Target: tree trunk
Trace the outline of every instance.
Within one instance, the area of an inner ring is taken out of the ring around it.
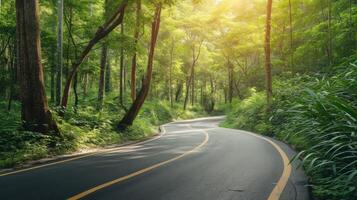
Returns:
[[[105,92],[107,93],[111,92],[112,88],[111,81],[111,66],[109,56],[109,51],[107,54],[106,70],[104,71],[106,71],[105,78]]]
[[[191,71],[186,86],[186,94],[184,104],[184,110],[186,110],[187,105],[188,101],[190,85],[191,85],[191,83],[194,88],[193,80],[194,76],[194,69],[197,62],[199,58],[201,52],[201,48],[203,43],[203,39],[199,44],[197,56],[196,54],[196,49],[195,45],[193,45],[192,50],[192,64],[190,70]],[[192,93],[192,105],[193,107],[194,97],[194,91]],[[193,90],[195,89],[193,88],[191,89]]]
[[[57,72],[56,91],[56,104],[58,107],[61,103],[62,87],[63,62],[63,5],[64,1],[62,0],[58,0],[57,7],[58,14],[57,41]]]
[[[267,102],[268,106],[270,106],[272,98],[273,93],[272,90],[272,82],[271,63],[271,49],[270,45],[271,29],[271,24],[272,4],[272,0],[268,0],[267,5],[266,23],[265,44],[265,68],[266,74],[265,72],[266,82]]]
[[[128,3],[128,0],[123,0],[122,2],[109,20],[107,20],[103,26],[99,27],[93,38],[89,41],[87,45],[80,55],[76,62],[73,63],[71,71],[68,77],[64,88],[62,101],[61,104],[63,112],[66,109],[68,102],[69,95],[71,83],[79,67],[88,54],[92,49],[99,41],[105,37],[116,27],[120,24],[122,23],[124,16],[125,9]],[[65,113],[61,113],[62,115]]]
[[[170,62],[169,77],[169,96],[170,106],[173,107],[173,95],[172,80],[172,75],[173,61],[174,45],[174,40],[172,40],[170,55]]]
[[[73,84],[74,98],[74,109],[75,113],[77,112],[78,104],[78,99],[79,101],[77,89],[78,81],[78,74],[77,72],[74,78]]]
[[[102,47],[101,58],[100,71],[100,75],[98,87],[98,102],[97,109],[100,110],[102,109],[104,96],[105,82],[106,65],[107,61],[107,44],[104,43]]]
[[[120,62],[119,79],[119,104],[122,105],[123,105],[123,88],[124,82],[123,84],[124,68],[124,49],[125,48],[121,47],[120,54]],[[122,23],[121,25],[121,33],[123,36],[124,32],[124,27]]]
[[[39,30],[39,5],[38,0],[16,0],[17,35],[19,43],[20,90],[22,107],[21,114],[24,129],[30,131],[34,131],[49,134],[59,135],[59,130],[55,122],[49,109],[47,99],[45,93],[43,73],[43,67],[41,61],[40,28]]]
[[[293,34],[292,17],[292,7],[291,0],[289,0],[289,16],[290,32],[290,70],[293,70],[294,66],[294,58],[293,41]]]
[[[154,19],[152,23],[151,40],[149,53],[148,58],[148,63],[147,68],[146,75],[143,80],[142,85],[142,87],[137,96],[137,97],[133,103],[128,111],[118,125],[118,129],[121,130],[126,129],[129,125],[130,127],[138,114],[147,96],[150,89],[150,85],[151,83],[153,66],[154,54],[157,38],[159,31],[160,26],[161,8],[161,4],[160,4],[155,7],[157,8],[156,9]]]
[[[131,79],[131,97],[133,102],[135,101],[136,95],[136,77],[137,59],[137,49],[135,51],[132,60]],[[138,44],[139,38],[141,14],[141,0],[137,0],[136,2],[137,6],[136,11],[136,27],[134,35],[135,40],[135,44],[136,48]]]
[[[183,109],[186,110],[187,106],[187,104],[189,96],[189,92],[190,86],[192,84],[190,84],[192,76],[193,75],[190,75],[187,80],[186,83],[186,93],[184,101],[184,105]]]
[[[177,85],[177,89],[175,95],[175,102],[179,102],[181,93],[182,91],[183,83],[181,82],[180,81]]]

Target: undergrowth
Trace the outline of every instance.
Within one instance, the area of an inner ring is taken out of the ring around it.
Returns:
[[[311,76],[301,75],[288,79],[281,78],[274,81],[274,102],[271,108],[271,114],[267,115],[265,93],[252,90],[251,95],[246,99],[234,102],[227,110],[227,118],[222,126],[244,129],[276,137],[291,144],[301,152],[293,159],[302,158],[302,164],[310,179],[314,194],[318,200],[352,200],[357,199],[357,79],[357,67],[354,63],[346,67],[335,68],[335,75],[328,76],[318,75]]]
[[[63,118],[55,115],[56,120],[61,131],[61,137],[53,137],[40,134],[34,132],[22,131],[20,128],[21,124],[20,117],[20,106],[16,101],[11,111],[2,109],[0,113],[0,168],[4,168],[16,166],[28,161],[73,152],[84,149],[122,143],[131,140],[140,140],[153,135],[157,132],[157,127],[161,124],[169,122],[176,119],[184,119],[193,118],[206,115],[201,109],[196,110],[190,109],[183,112],[182,105],[175,105],[172,109],[166,101],[147,101],[144,105],[133,125],[123,132],[117,132],[115,126],[124,114],[125,111],[114,103],[113,100],[106,101],[102,111],[97,111],[95,107],[90,105],[95,105],[94,99],[82,103],[76,110],[70,108]],[[1,107],[1,108],[7,108],[3,100]]]

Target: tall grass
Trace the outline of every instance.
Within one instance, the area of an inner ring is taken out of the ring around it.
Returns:
[[[324,200],[353,200],[357,199],[357,67],[354,63],[349,66],[340,67],[334,70],[335,75],[329,76],[313,75],[315,76],[301,75],[289,79],[283,78],[277,79],[274,84],[275,97],[272,107],[272,116],[264,116],[264,93],[260,92],[254,93],[248,98],[242,101],[236,102],[228,112],[228,116],[224,125],[237,128],[246,129],[267,135],[272,135],[293,145],[300,153],[295,156],[295,158],[302,158],[302,165],[309,176],[315,196],[319,199]]]

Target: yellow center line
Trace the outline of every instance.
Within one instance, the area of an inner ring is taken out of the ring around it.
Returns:
[[[124,146],[108,149],[92,153],[86,154],[82,156],[77,156],[73,158],[63,160],[49,163],[47,164],[40,165],[19,170],[14,171],[6,173],[0,174],[0,177],[19,173],[37,169],[49,166],[55,165],[72,161],[88,157],[100,154],[118,150],[130,147],[131,146],[141,145],[158,139],[162,137],[165,133],[166,135],[166,130],[163,125],[162,128],[163,130],[161,134],[155,137],[141,142],[130,144],[126,146]]]
[[[196,131],[203,131],[205,135],[205,138],[203,142],[194,148],[178,156],[162,162],[156,164],[151,166],[132,173],[130,174],[116,179],[97,186],[88,190],[71,197],[67,199],[70,200],[77,200],[82,198],[86,196],[104,188],[108,187],[126,180],[136,176],[142,174],[160,167],[166,164],[170,163],[190,154],[191,154],[196,151],[200,148],[204,146],[209,141],[209,137],[208,133],[204,130],[202,129],[194,130]]]
[[[277,144],[270,140],[264,137],[248,132],[243,131],[245,133],[255,137],[262,139],[270,143],[278,152],[282,159],[284,168],[283,171],[282,175],[270,194],[267,200],[279,200],[281,195],[284,190],[285,186],[286,186],[288,181],[291,174],[292,168],[289,162],[288,156],[286,154]]]

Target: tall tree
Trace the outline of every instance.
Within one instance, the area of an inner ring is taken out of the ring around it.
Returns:
[[[94,36],[88,43],[82,52],[77,60],[73,63],[72,68],[68,77],[65,85],[61,104],[63,111],[67,107],[70,89],[70,88],[72,81],[76,74],[79,67],[84,60],[92,49],[99,41],[105,37],[112,31],[120,24],[123,22],[124,17],[124,13],[128,3],[128,0],[123,0],[119,6],[117,8],[112,16],[105,22],[103,26],[100,26]]]
[[[136,77],[137,59],[137,48],[134,53],[132,60],[131,77],[131,95],[132,101],[134,101],[136,97]],[[141,10],[141,0],[137,0],[136,3],[137,6],[136,11],[136,20],[135,31],[134,36],[136,49],[137,47],[138,43],[140,34]]]
[[[111,92],[112,88],[111,77],[111,67],[110,63],[109,50],[107,53],[107,54],[106,70],[104,71],[106,72],[105,77],[105,92],[107,93]]]
[[[148,61],[146,74],[143,79],[142,83],[142,87],[137,96],[137,97],[133,103],[128,111],[119,123],[118,125],[118,129],[125,129],[129,126],[131,126],[136,117],[145,101],[149,91],[152,77],[153,66],[154,56],[155,49],[158,35],[160,26],[161,11],[162,5],[158,4],[155,11],[154,19],[152,23],[151,37],[150,46],[148,57]]]
[[[103,41],[105,42],[102,45],[101,53],[100,68],[100,72],[98,88],[98,96],[97,109],[100,110],[102,109],[104,99],[105,85],[105,79],[107,63],[107,59],[108,47],[107,41]],[[102,17],[106,20],[108,20],[108,10],[109,4],[108,0],[105,0],[104,5],[104,17]]]
[[[58,0],[57,3],[58,18],[57,37],[57,70],[56,93],[56,105],[60,105],[61,104],[62,86],[63,63],[63,14],[64,0]]]
[[[102,47],[101,57],[100,68],[100,74],[98,88],[98,102],[97,109],[100,110],[102,109],[104,97],[105,83],[106,66],[107,60],[107,45],[104,43]]]
[[[26,130],[59,135],[59,130],[55,122],[49,109],[45,92],[43,72],[43,67],[41,61],[41,46],[40,39],[39,16],[39,5],[38,0],[16,0],[17,37],[19,44],[19,66],[21,102],[22,104],[21,115],[24,129]]]
[[[193,43],[191,47],[192,56],[192,60],[190,68],[190,74],[187,81],[186,86],[186,94],[184,102],[184,107],[183,105],[184,110],[186,110],[189,97],[190,90],[190,86],[192,85],[192,87],[191,89],[194,90],[194,84],[192,83],[194,78],[194,69],[196,65],[199,58],[201,52],[201,48],[203,43],[203,41],[202,39],[199,43],[197,48],[196,49],[196,44]],[[194,92],[192,92],[192,96],[193,96],[194,96]],[[192,100],[193,102],[193,99]]]
[[[264,45],[265,51],[265,70],[266,84],[267,100],[268,106],[270,106],[273,94],[272,87],[272,81],[271,62],[271,46],[270,42],[271,36],[271,24],[272,4],[272,0],[268,0],[267,2],[266,9],[266,18],[265,37],[265,47]]]
[[[120,50],[120,61],[119,78],[119,103],[122,107],[123,103],[123,99],[124,87],[125,82],[124,77],[124,49],[123,45],[121,45]],[[124,26],[122,22],[120,29],[121,27],[121,34],[123,37],[124,33]]]

